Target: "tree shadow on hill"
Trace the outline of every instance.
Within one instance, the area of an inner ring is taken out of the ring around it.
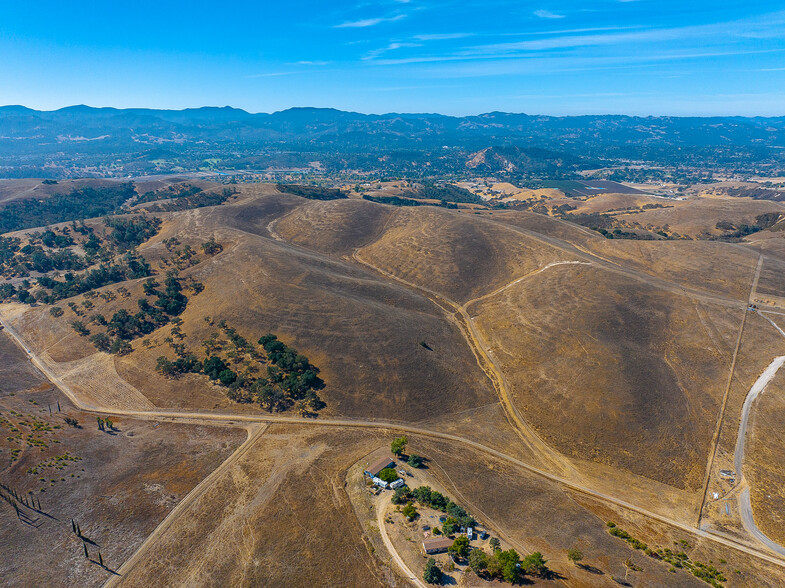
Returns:
[[[410,455],[406,454],[402,454],[400,458],[404,466],[408,466],[410,468],[414,470],[428,470],[429,468],[428,464],[430,460],[427,458],[419,456],[419,465],[412,465],[408,462]]]
[[[590,573],[597,575],[604,575],[604,572],[598,568],[595,567],[587,564],[582,564],[580,563],[576,565],[581,569]]]
[[[550,569],[541,577],[548,580],[565,580],[568,578],[560,573]]]
[[[120,576],[120,575],[117,571],[113,570],[106,565],[97,560],[96,560],[92,558],[88,558],[88,561],[93,564],[102,568],[111,574],[116,576]]]
[[[34,518],[20,509],[17,512],[17,516],[20,521],[24,524],[37,529],[43,525],[45,521],[42,521],[38,518]]]
[[[84,542],[96,547],[101,547],[99,544],[86,536],[84,534],[78,533],[77,536],[80,539]]]
[[[447,586],[451,585],[454,586],[458,584],[457,580],[451,576],[445,573],[442,577],[441,585]]]

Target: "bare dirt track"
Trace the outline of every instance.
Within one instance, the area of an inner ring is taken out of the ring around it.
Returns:
[[[658,521],[677,529],[699,536],[742,553],[785,567],[785,561],[774,558],[731,539],[701,531],[688,525],[641,508],[630,503],[573,483],[567,480],[532,467],[526,463],[478,443],[453,435],[434,432],[427,429],[368,421],[338,421],[301,419],[282,417],[257,417],[230,414],[163,411],[158,411],[147,413],[118,410],[112,413],[121,415],[125,414],[143,418],[153,418],[159,420],[190,423],[207,422],[223,423],[235,425],[239,422],[270,422],[283,424],[333,426],[363,429],[382,430],[394,430],[418,434],[437,439],[459,443],[479,450],[489,455],[518,466],[531,473],[602,501],[643,516],[651,520]],[[199,498],[207,501],[200,493]]]
[[[161,241],[172,236],[198,243],[213,235],[225,250],[185,271],[206,285],[182,315],[187,343],[196,348],[212,329],[204,317],[224,318],[251,341],[272,330],[322,368],[328,407],[317,420],[265,414],[255,406],[236,406],[198,375],[169,381],[154,373],[155,358],[167,350],[160,332],[125,358],[98,356],[68,327],[72,315],[55,322],[44,307],[20,312],[4,309],[6,325],[21,332],[20,339],[47,375],[83,409],[141,420],[270,428],[253,437],[218,470],[196,487],[120,571],[128,585],[143,585],[161,577],[174,584],[279,584],[296,572],[299,583],[321,584],[319,557],[337,558],[351,568],[350,583],[394,584],[396,574],[370,554],[358,526],[351,522],[341,476],[363,453],[386,443],[394,432],[418,436],[446,470],[472,453],[472,466],[465,475],[451,471],[456,495],[494,469],[509,469],[504,485],[519,477],[601,504],[733,553],[735,558],[782,563],[743,540],[718,536],[693,528],[705,464],[757,255],[736,246],[717,244],[717,260],[702,245],[665,243],[673,264],[662,263],[655,249],[612,247],[580,227],[516,215],[475,215],[438,209],[406,210],[360,201],[309,202],[262,187],[248,187],[232,205],[165,215],[163,232],[141,248],[152,260],[166,256]],[[519,536],[520,545],[540,547],[562,564],[566,540],[543,520],[542,543],[531,526]],[[490,495],[470,502],[492,522],[508,517],[512,535],[520,521],[496,508],[504,499]],[[606,538],[601,521],[586,519],[586,542],[601,551]],[[728,266],[728,279],[713,278],[718,264]],[[142,286],[129,282],[132,302]]]
[[[387,510],[386,508],[389,497],[389,493],[383,493],[378,496],[376,507],[377,523],[381,537],[386,547],[399,569],[410,582],[419,588],[426,588],[426,584],[412,571],[398,553],[395,547],[389,538],[384,521]]]
[[[477,304],[473,321],[488,347],[493,348],[513,391],[513,398],[527,422],[534,423],[541,435],[564,453],[624,467],[639,474],[680,487],[697,487],[702,477],[712,418],[718,409],[719,399],[706,393],[726,378],[724,359],[729,353],[725,340],[733,324],[727,321],[723,307],[695,306],[686,298],[619,279],[609,282],[606,272],[592,266],[559,266]],[[707,327],[697,332],[692,326],[704,319]]]
[[[124,578],[125,586],[147,586],[154,579],[167,585],[289,585],[293,581],[300,585],[384,585],[388,574],[375,561],[364,545],[349,503],[343,490],[342,471],[367,450],[366,439],[379,441],[375,434],[325,429],[301,434],[287,425],[273,425],[250,445],[248,452],[219,477],[205,493],[189,505],[180,523],[164,532],[157,543]]]
[[[193,486],[224,461],[241,441],[242,432],[233,427],[197,426],[113,417],[114,430],[98,431],[94,414],[82,412],[35,370],[26,380],[17,373],[13,389],[3,386],[0,395],[0,482],[35,504],[35,509],[16,500],[0,502],[0,569],[4,586],[61,585],[99,586],[126,560]],[[32,366],[4,333],[0,333],[0,356],[3,366]],[[82,542],[72,531],[71,518],[78,522],[90,554],[90,560],[84,557]],[[63,417],[75,418],[81,425],[77,428],[67,426]],[[98,552],[108,569],[99,566]],[[21,508],[18,516],[11,503]],[[20,431],[18,441],[14,431]]]

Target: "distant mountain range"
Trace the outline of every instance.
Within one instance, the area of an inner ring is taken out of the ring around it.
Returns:
[[[328,170],[386,168],[405,151],[403,168],[421,169],[427,161],[433,170],[453,173],[466,167],[478,151],[491,147],[509,150],[520,159],[521,150],[526,151],[524,159],[559,159],[561,171],[625,160],[658,164],[737,167],[781,166],[785,157],[785,117],[767,118],[721,117],[701,118],[669,117],[635,117],[614,115],[558,117],[496,112],[460,118],[435,114],[397,114],[369,115],[332,109],[294,108],[270,114],[252,114],[240,109],[208,107],[182,110],[124,109],[73,106],[54,111],[37,111],[21,106],[0,106],[0,177],[38,175],[45,172],[63,175],[127,173],[172,169],[201,169],[211,166],[233,169],[253,167],[298,167],[320,158]],[[507,162],[498,171],[518,169]]]

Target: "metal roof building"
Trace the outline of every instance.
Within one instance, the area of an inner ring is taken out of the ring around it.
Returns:
[[[366,474],[372,477],[377,477],[379,473],[384,469],[390,467],[394,467],[395,464],[392,458],[386,457],[387,458],[382,458],[371,464],[369,464],[365,471]]]

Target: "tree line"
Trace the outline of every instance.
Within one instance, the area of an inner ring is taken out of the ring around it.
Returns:
[[[123,204],[136,195],[134,184],[129,182],[117,185],[100,187],[86,187],[75,189],[66,194],[55,194],[44,200],[32,199],[13,201],[5,205],[0,211],[0,233],[3,233],[75,220],[98,217],[114,213],[120,209]]]
[[[304,198],[318,200],[328,200],[344,199],[349,198],[345,193],[338,189],[316,186],[285,184],[278,183],[276,187],[279,192],[293,194]]]
[[[148,334],[167,324],[184,311],[189,300],[182,292],[183,287],[176,275],[169,275],[164,282],[164,289],[159,289],[160,285],[153,277],[143,283],[145,297],[136,301],[139,309],[135,314],[125,309],[117,310],[108,321],[101,313],[92,315],[90,321],[95,324],[106,327],[106,331],[93,334],[90,339],[97,350],[117,354],[124,354],[132,351],[130,341]],[[82,321],[76,320],[71,323],[73,329],[82,336],[90,336],[90,331]],[[151,304],[148,297],[155,297],[155,301]]]
[[[206,356],[202,359],[181,344],[173,344],[176,356],[173,360],[161,355],[157,360],[156,370],[167,377],[176,378],[187,373],[203,374],[216,384],[227,388],[227,396],[233,401],[245,403],[255,402],[270,412],[280,412],[295,407],[300,414],[313,416],[325,406],[317,392],[324,388],[324,383],[318,375],[319,369],[295,349],[279,340],[276,335],[269,333],[260,337],[255,346],[222,320],[218,325],[227,338],[228,342],[222,342],[216,332],[202,343]]]
[[[406,486],[396,489],[392,499],[393,504],[403,504],[409,501],[416,501],[423,505],[445,513],[449,515],[442,527],[443,535],[451,535],[456,532],[462,527],[468,527],[476,524],[475,519],[462,507],[458,505],[446,496],[426,486],[421,486],[415,489],[410,489]]]
[[[157,233],[162,222],[156,217],[137,216],[130,218],[107,218],[104,222],[109,231],[104,238],[97,236],[92,228],[74,223],[70,227],[27,234],[28,243],[22,247],[19,238],[0,238],[0,270],[5,277],[28,276],[31,270],[46,274],[53,271],[67,271],[62,280],[45,275],[36,279],[37,289],[28,281],[23,282],[18,289],[8,283],[0,286],[0,301],[15,297],[19,302],[28,303],[42,302],[48,304],[117,282],[149,276],[152,270],[144,259],[132,251],[139,245]],[[84,255],[77,255],[71,248],[78,244],[84,251]],[[97,263],[98,267],[81,274],[75,273]],[[77,243],[74,235],[82,235]],[[124,253],[119,260],[116,255]]]

